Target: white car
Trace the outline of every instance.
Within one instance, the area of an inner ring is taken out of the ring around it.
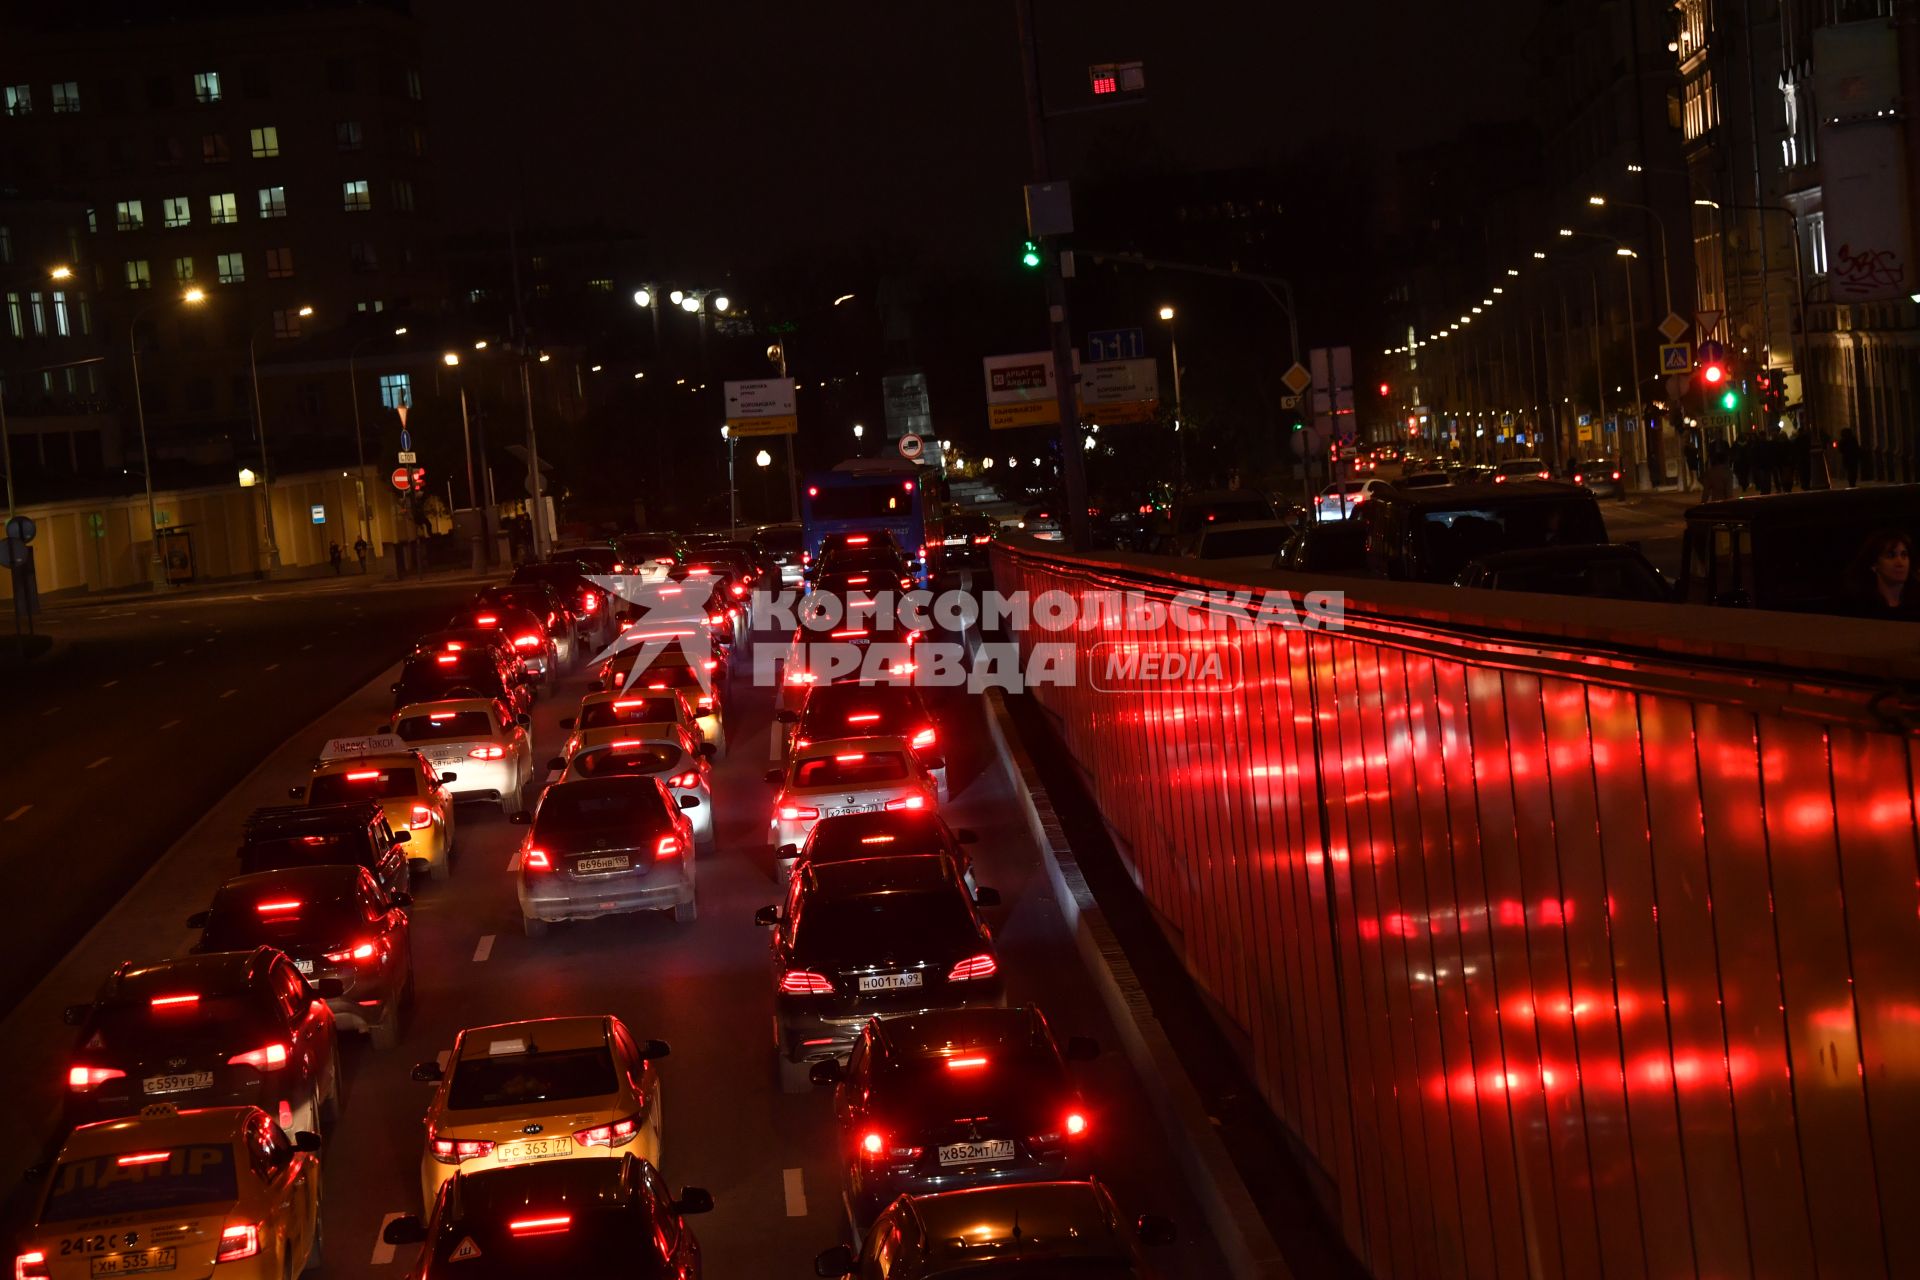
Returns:
[[[525,811],[526,788],[533,778],[532,739],[526,715],[516,715],[503,704],[490,699],[478,698],[409,704],[396,715],[391,731],[427,759],[437,772],[458,774],[449,789],[455,799],[497,799],[508,816]]]
[[[776,851],[776,863],[783,882],[791,873],[795,858],[777,856],[781,846],[800,847],[820,817],[860,813],[929,810],[937,809],[939,789],[932,772],[945,766],[943,757],[917,757],[906,738],[896,737],[839,738],[795,749],[785,768],[767,771],[767,781],[780,787],[770,824],[769,847]]]
[[[613,776],[657,776],[662,780],[692,826],[695,843],[701,851],[711,851],[714,839],[714,814],[710,758],[715,752],[711,744],[703,743],[677,723],[636,724],[578,731],[567,755],[548,760],[548,770],[558,772],[558,782]]]
[[[1363,504],[1378,492],[1391,488],[1390,482],[1375,479],[1339,482],[1328,486],[1314,500],[1314,519],[1319,522],[1337,521],[1354,518]]]

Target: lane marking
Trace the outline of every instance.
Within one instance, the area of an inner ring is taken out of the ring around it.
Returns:
[[[280,664],[276,662],[268,665],[264,669],[264,671],[269,672],[276,670]]]
[[[803,1182],[803,1170],[799,1168],[785,1168],[783,1172],[783,1178],[786,1215],[790,1217],[805,1217],[808,1211]]]
[[[475,963],[486,961],[489,957],[494,943],[495,935],[483,935],[478,941],[472,958]]]
[[[392,1213],[384,1216],[376,1232],[376,1240],[370,1260],[371,1265],[391,1265],[395,1259],[395,1246],[385,1243],[383,1237],[386,1226],[404,1215],[400,1213]]]
[[[307,643],[300,646],[301,651],[305,651],[309,650],[313,647],[311,643]]]
[[[164,659],[158,659],[149,664],[151,668],[157,668],[164,665]]]
[[[13,822],[28,812],[33,806],[30,802],[20,806],[12,812],[3,820],[9,822]]]
[[[119,683],[118,678],[114,679],[111,679],[103,683],[100,687],[104,689],[112,688]]]
[[[57,713],[60,709],[57,705],[49,708],[42,712],[42,717],[48,717]]]
[[[510,873],[517,872],[520,868],[522,854],[520,850],[516,850],[510,859],[506,869]]]
[[[239,691],[236,689],[228,689],[219,696],[223,699],[229,698]]]
[[[159,726],[159,729],[163,731],[179,725],[181,723],[180,719],[175,718]]]
[[[102,756],[85,767],[89,770],[95,769],[110,761],[111,756]]]

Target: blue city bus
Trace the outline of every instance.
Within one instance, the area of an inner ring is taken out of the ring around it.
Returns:
[[[942,520],[946,505],[944,483],[939,474],[904,459],[853,459],[807,476],[801,508],[803,556],[809,565],[819,557],[824,538],[829,534],[887,532],[912,561],[919,586],[928,586],[940,571]]]

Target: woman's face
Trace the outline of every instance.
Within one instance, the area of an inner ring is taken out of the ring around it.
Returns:
[[[1908,579],[1911,563],[1910,549],[1904,541],[1895,541],[1884,547],[1874,563],[1874,570],[1877,578],[1882,582],[1904,584]]]

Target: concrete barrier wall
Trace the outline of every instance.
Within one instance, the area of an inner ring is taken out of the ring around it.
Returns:
[[[1076,558],[1026,543],[995,548],[1000,591],[1146,591],[1349,588],[1345,630],[1235,629],[1125,637],[1191,654],[1230,653],[1241,678],[1236,692],[1108,679],[1100,666],[1121,632],[1024,633],[1021,645],[1070,645],[1074,684],[1034,689],[1087,778],[1145,897],[1238,1043],[1267,1100],[1324,1173],[1329,1203],[1354,1251],[1379,1276],[1920,1275],[1920,1162],[1920,832],[1913,805],[1920,633],[1902,626],[1586,602],[1255,573],[1231,580],[1190,578],[1193,561]]]

